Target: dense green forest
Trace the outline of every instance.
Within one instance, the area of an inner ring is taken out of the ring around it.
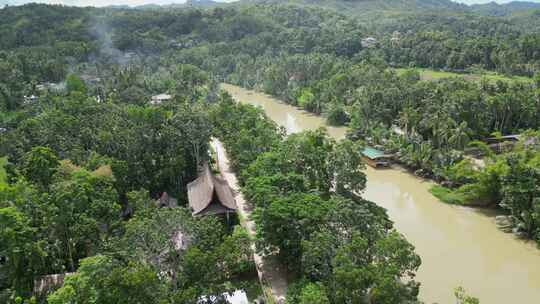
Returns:
[[[532,8],[468,7],[447,1],[423,1],[412,8],[409,1],[389,1],[385,7],[378,1],[290,1],[245,1],[232,5],[218,5],[209,9],[180,7],[108,8],[83,8],[34,4],[0,9],[0,303],[194,303],[205,296],[223,300],[223,295],[253,283],[254,266],[250,251],[250,238],[240,225],[232,227],[214,217],[192,218],[187,206],[186,184],[196,178],[198,165],[211,158],[209,139],[216,136],[225,143],[248,200],[254,205],[257,252],[276,255],[294,277],[287,301],[292,303],[416,303],[420,284],[413,279],[421,261],[411,244],[395,230],[384,209],[360,196],[367,183],[359,153],[366,143],[397,155],[397,161],[419,174],[442,182],[433,192],[447,202],[490,206],[508,212],[510,229],[523,237],[540,240],[540,134],[540,14]],[[330,124],[350,126],[348,139],[337,143],[322,130],[287,136],[258,109],[236,104],[218,89],[222,81],[262,91],[308,111],[325,116]],[[33,298],[37,277],[72,272],[58,291]],[[494,154],[481,140],[521,133],[516,147]],[[154,202],[165,191],[178,199],[180,208],[156,208]],[[419,68],[456,73],[457,77],[423,80]],[[189,237],[189,248],[179,251],[169,239],[180,230]],[[158,106],[148,103],[153,95],[170,93],[173,99]],[[476,168],[470,159],[470,151],[484,156],[484,167]],[[462,303],[475,303],[473,299],[460,294]]]
[[[64,287],[48,297],[48,303],[162,303],[166,301],[177,303],[194,303],[201,295],[222,297],[222,293],[241,288],[245,274],[253,272],[254,266],[250,257],[249,238],[240,227],[230,227],[216,218],[193,218],[186,207],[186,184],[196,176],[196,164],[208,157],[206,153],[211,130],[204,100],[192,100],[196,88],[185,88],[190,94],[175,94],[176,102],[159,108],[122,102],[120,98],[111,95],[108,102],[98,102],[88,95],[89,89],[77,76],[69,75],[64,93],[40,96],[39,104],[28,105],[16,112],[14,125],[1,138],[2,155],[8,155],[9,163],[3,164],[8,177],[0,186],[1,251],[2,301],[18,303],[34,294],[40,303],[46,294],[36,293],[35,280],[44,275],[77,272],[67,278]],[[158,209],[153,201],[164,191],[178,198],[181,207]],[[180,257],[175,243],[169,238],[180,231],[189,241],[189,246]],[[191,67],[177,66],[177,72]],[[168,81],[180,83],[171,77]]]

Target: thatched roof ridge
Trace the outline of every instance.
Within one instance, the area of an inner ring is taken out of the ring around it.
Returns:
[[[204,166],[202,174],[194,181],[188,184],[188,199],[190,207],[193,209],[193,214],[197,214],[204,210],[207,206],[211,203],[214,189],[214,187],[209,169],[207,165]]]
[[[193,215],[198,215],[202,213],[211,205],[215,193],[220,203],[225,209],[236,210],[237,208],[232,191],[225,180],[212,175],[209,168],[208,164],[204,164],[200,176],[194,181],[188,184],[188,198],[189,204],[193,211]]]
[[[230,209],[236,210],[237,208],[233,193],[231,189],[226,181],[222,179],[217,177],[213,177],[215,188],[215,190],[220,201],[224,206]]]

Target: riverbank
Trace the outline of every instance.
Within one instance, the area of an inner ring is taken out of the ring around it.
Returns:
[[[368,167],[365,171],[368,177],[367,186],[364,197],[375,202],[386,209],[395,226],[416,248],[417,253],[421,256],[423,263],[417,274],[418,281],[422,283],[420,298],[427,303],[454,303],[453,288],[464,285],[470,294],[480,298],[482,303],[498,304],[517,303],[537,303],[536,299],[540,299],[540,268],[532,266],[540,264],[540,252],[533,244],[518,240],[511,235],[499,231],[495,225],[495,215],[487,211],[458,206],[443,204],[430,193],[429,188],[435,184],[430,181],[414,176],[402,168],[379,170]],[[330,136],[338,140],[344,138],[347,130],[345,127],[328,127],[322,118],[291,106],[269,96],[223,83],[222,88],[228,92],[238,101],[261,107],[269,117],[289,133],[293,133],[326,127]]]
[[[295,122],[291,120],[292,116],[301,115],[304,119],[308,129],[312,129],[320,127],[326,127],[331,136],[337,139],[345,138],[350,127],[346,126],[337,126],[329,125],[327,120],[324,117],[300,108],[280,100],[273,96],[252,90],[246,90],[245,97],[248,98],[252,96],[263,96],[288,107],[288,111],[291,111],[292,115],[291,117],[282,118],[280,113],[274,113],[271,107],[264,110],[271,111],[268,116],[275,116],[286,120],[283,125],[288,133],[294,133],[294,127],[290,126]],[[486,204],[473,201],[469,202],[463,197],[443,186],[444,180],[438,179],[432,171],[422,168],[410,166],[396,157],[394,157],[392,167],[407,171],[410,174],[422,180],[435,183],[429,192],[439,200],[444,203],[476,208],[484,208]],[[367,141],[366,145],[382,149],[375,143]],[[234,85],[226,84],[230,88],[241,88]]]

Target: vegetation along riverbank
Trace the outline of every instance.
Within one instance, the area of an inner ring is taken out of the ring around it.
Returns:
[[[454,295],[449,291],[453,286],[462,285],[484,301],[491,303],[505,303],[516,299],[516,294],[507,292],[520,285],[520,302],[540,296],[536,289],[527,287],[529,283],[540,280],[540,272],[523,266],[534,264],[540,257],[540,253],[533,242],[526,242],[497,230],[495,216],[499,211],[484,209],[466,208],[442,203],[429,192],[432,182],[424,178],[417,177],[405,169],[398,166],[381,170],[366,166],[364,171],[367,178],[366,188],[361,196],[373,201],[386,210],[395,227],[415,246],[415,250],[422,259],[422,264],[416,274],[416,280],[421,283],[420,298],[426,302],[454,302]],[[260,107],[266,114],[289,134],[299,133],[308,130],[316,130],[326,125],[323,117],[314,115],[278,100],[268,95],[226,84],[221,86],[239,102]],[[327,127],[329,136],[337,140],[345,139],[346,127]],[[513,286],[506,285],[504,278],[512,275],[514,282]],[[501,292],[493,293],[493,287]],[[485,248],[495,248],[498,250],[485,250]],[[448,243],[441,240],[453,240]],[[477,284],[480,280],[486,284]],[[499,268],[504,263],[505,269]]]

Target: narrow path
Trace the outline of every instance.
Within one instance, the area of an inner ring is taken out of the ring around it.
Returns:
[[[222,177],[226,180],[233,191],[242,225],[254,240],[256,234],[255,223],[251,218],[252,206],[245,200],[240,188],[238,181],[235,174],[230,167],[230,163],[223,145],[219,140],[214,138],[211,144],[216,153],[219,170]],[[274,259],[262,256],[257,253],[254,242],[251,245],[259,278],[270,290],[275,302],[279,304],[284,303],[287,289],[287,273],[285,267],[281,265]]]

